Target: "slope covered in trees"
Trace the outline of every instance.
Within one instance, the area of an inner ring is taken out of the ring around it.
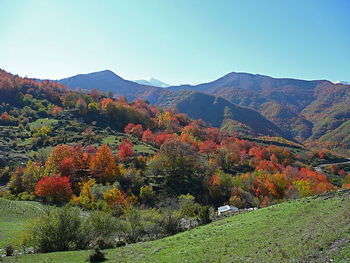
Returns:
[[[232,120],[248,128],[250,134],[256,135],[264,135],[291,138],[287,133],[280,129],[273,123],[268,120],[256,111],[248,108],[238,106],[220,97],[216,97],[201,93],[191,93],[173,106],[177,111],[187,113],[192,119],[201,119],[215,127],[223,126],[227,121]]]
[[[290,138],[296,139],[300,141],[303,141],[311,136],[312,132],[313,124],[300,115],[299,115],[294,112],[289,108],[285,106],[272,101],[271,102],[267,102],[262,105],[260,110],[261,114],[274,123],[289,135]]]
[[[350,119],[350,113],[349,109],[350,101],[350,85],[335,84],[329,81],[323,80],[308,81],[293,79],[284,79],[272,78],[267,76],[233,72],[215,81],[194,86],[187,85],[171,87],[168,89],[175,90],[191,90],[210,94],[223,97],[233,103],[244,106],[250,107],[259,111],[267,118],[276,124],[283,130],[290,133],[292,137],[301,141],[317,141],[320,137],[325,136],[320,142],[325,143],[332,144],[331,135],[333,130],[337,128]],[[349,153],[349,147],[346,143],[346,135],[340,132],[336,139],[334,149],[342,151],[344,153]]]
[[[250,108],[259,112],[279,127],[284,133],[293,138],[302,142],[306,141],[310,142],[314,141],[319,142],[324,144],[324,140],[320,138],[341,126],[345,122],[350,120],[349,114],[350,86],[342,84],[335,84],[326,80],[317,80],[311,81],[283,78],[274,78],[257,74],[239,73],[232,72],[214,81],[197,85],[188,85],[174,86],[163,89],[152,87],[146,87],[129,89],[125,91],[114,85],[113,92],[118,95],[123,95],[130,99],[139,98],[147,100],[153,104],[172,107],[181,99],[184,91],[192,91],[199,92],[221,97],[234,104]],[[338,146],[333,148],[344,153],[349,153],[349,148],[346,143],[341,146],[338,145],[344,140],[341,132],[336,142]],[[110,90],[111,85],[107,84],[98,87],[105,90]],[[82,88],[90,86],[85,80],[80,82]],[[216,115],[210,120],[211,124],[216,122]],[[190,104],[188,111],[196,111]],[[327,141],[329,145],[333,141]],[[64,82],[69,86],[69,82]],[[332,136],[327,136],[324,138],[329,138]]]
[[[96,89],[100,89],[105,91],[112,92],[116,95],[120,95],[124,96],[129,100],[133,100],[139,98],[146,100],[153,104],[166,108],[173,109],[186,114],[195,119],[201,119],[213,126],[218,127],[222,125],[224,120],[231,119],[248,128],[246,130],[247,134],[279,136],[288,138],[292,138],[289,133],[281,130],[274,124],[267,120],[257,112],[253,110],[235,105],[224,99],[198,93],[182,91],[175,91],[172,89],[164,89],[142,85],[122,79],[111,71],[102,71],[100,72],[79,75],[61,80],[59,82],[74,89],[82,88],[87,90]]]

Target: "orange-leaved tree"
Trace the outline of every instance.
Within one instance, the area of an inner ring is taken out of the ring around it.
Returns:
[[[89,166],[91,174],[96,178],[97,182],[105,183],[114,181],[116,177],[120,174],[119,168],[116,163],[116,160],[110,148],[106,145],[102,145],[97,149],[96,153],[91,159],[89,163]]]

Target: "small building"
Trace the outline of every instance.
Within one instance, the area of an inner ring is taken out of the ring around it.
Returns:
[[[240,209],[236,208],[238,207],[227,205],[219,207],[218,208],[218,215],[231,213],[236,212]]]

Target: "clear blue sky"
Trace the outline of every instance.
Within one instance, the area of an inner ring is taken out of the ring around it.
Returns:
[[[24,76],[47,78],[59,78],[106,69],[110,69],[126,79],[139,79],[153,77],[172,84],[185,83],[195,83],[213,80],[229,72],[236,71],[264,74],[279,77],[290,77],[312,79],[350,80],[350,0],[208,0],[103,0],[0,0],[0,68]]]

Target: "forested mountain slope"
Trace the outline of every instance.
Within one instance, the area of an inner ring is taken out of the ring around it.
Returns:
[[[350,120],[350,86],[340,83],[336,84],[326,80],[316,80],[310,81],[286,78],[274,78],[267,76],[255,74],[232,72],[214,81],[197,85],[190,85],[172,86],[164,89],[141,85],[130,81],[122,80],[113,73],[108,71],[77,76],[59,81],[73,88],[80,87],[86,89],[97,88],[107,91],[111,91],[118,95],[122,95],[130,99],[138,98],[147,100],[152,104],[175,108],[182,99],[187,99],[190,91],[209,94],[217,97],[221,97],[230,102],[237,105],[251,108],[259,112],[282,130],[284,135],[295,140],[313,142],[330,145],[332,149],[347,153],[349,148],[341,128],[333,140],[327,134],[338,128],[345,122]],[[221,117],[214,114],[206,114],[205,120],[214,125],[220,125],[217,119]],[[182,112],[189,113],[200,112],[193,105],[200,106],[199,104],[187,105],[181,108]],[[101,81],[100,74],[116,80],[110,81]],[[98,84],[94,83],[96,78]],[[181,105],[187,104],[184,101]],[[213,113],[217,110],[213,108]]]

